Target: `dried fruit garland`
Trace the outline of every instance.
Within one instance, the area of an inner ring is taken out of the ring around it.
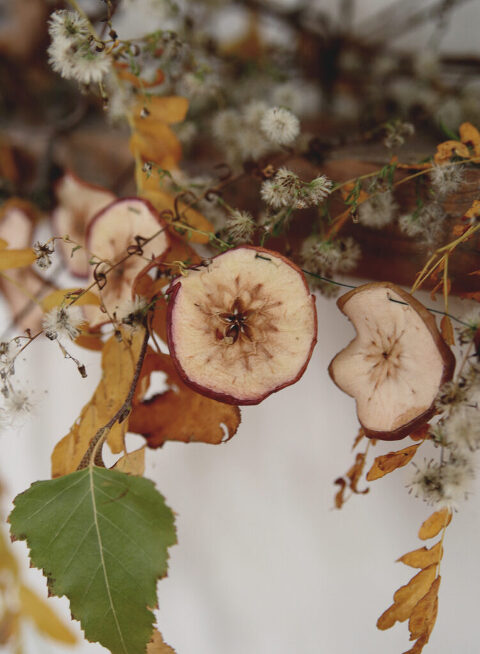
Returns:
[[[221,172],[215,185],[175,181],[183,149],[171,126],[185,120],[189,104],[180,94],[157,98],[144,91],[165,78],[159,67],[150,83],[121,61],[139,45],[119,40],[112,26],[112,4],[108,2],[109,43],[100,36],[76,2],[70,2],[76,11],[57,10],[50,19],[50,64],[65,78],[97,86],[102,99],[108,100],[103,80],[109,74],[117,93],[127,95],[124,113],[131,127],[130,148],[135,160],[136,197],[116,198],[110,190],[88,184],[68,170],[53,188],[58,204],[52,215],[55,237],[30,247],[37,209],[17,198],[4,205],[0,230],[0,268],[4,291],[26,333],[0,345],[2,391],[12,409],[25,410],[29,399],[15,386],[15,360],[42,333],[86,375],[85,366],[69,352],[71,343],[102,352],[102,377],[94,394],[52,454],[52,480],[36,483],[17,497],[10,519],[12,537],[28,541],[32,564],[44,570],[52,593],[69,597],[73,617],[79,619],[88,639],[100,642],[114,654],[171,652],[154,626],[155,582],[167,572],[168,548],[176,542],[174,516],[152,483],[143,478],[145,448],[125,453],[125,432],[142,433],[149,448],[159,448],[167,440],[219,443],[234,436],[240,423],[239,405],[254,404],[301,378],[316,342],[317,317],[303,272],[328,295],[338,285],[329,277],[353,270],[361,256],[359,245],[341,231],[353,220],[373,230],[390,224],[397,206],[393,191],[406,183],[428,179],[440,198],[462,182],[461,167],[475,167],[480,157],[480,134],[469,122],[461,125],[458,138],[439,145],[432,163],[403,165],[394,157],[381,168],[335,184],[317,171],[308,182],[289,167],[297,155],[305,161],[314,151],[294,150],[301,123],[291,111],[251,101],[242,113],[228,110],[215,116],[213,132],[233,148],[226,155],[234,168],[239,159],[246,164],[240,172]],[[335,505],[339,508],[358,488],[376,439],[394,440],[410,435],[417,443],[375,458],[365,479],[372,482],[411,462],[426,439],[440,448],[440,460],[417,465],[410,490],[438,508],[419,530],[421,540],[439,537],[435,545],[406,553],[400,561],[420,571],[394,595],[394,602],[377,621],[381,630],[408,619],[413,653],[418,654],[428,641],[436,618],[444,535],[456,503],[473,471],[469,452],[480,447],[478,420],[478,320],[463,322],[460,338],[465,350],[454,379],[454,332],[447,306],[451,285],[449,264],[455,249],[471,240],[480,228],[478,199],[462,214],[447,245],[437,245],[442,232],[439,201],[423,205],[426,198],[417,192],[415,210],[398,218],[399,230],[411,237],[421,237],[434,252],[414,282],[413,292],[428,281],[443,294],[445,306],[439,332],[431,313],[409,294],[389,282],[363,285],[340,298],[339,307],[354,324],[358,336],[331,362],[330,373],[337,384],[356,399],[361,430],[354,445],[368,443],[338,485]],[[295,211],[316,208],[324,218],[295,251],[305,270],[264,244],[287,233]],[[51,265],[57,244],[73,276],[87,278],[86,288],[56,289],[29,266],[35,261],[42,271]],[[256,182],[267,209],[255,218],[246,208],[236,209],[221,192],[244,180]],[[7,552],[8,591],[19,592],[24,614],[38,609],[38,601],[21,585],[14,563]],[[145,399],[151,376],[156,370],[166,373],[169,390]],[[13,287],[19,287],[38,304],[34,312],[19,311]],[[222,253],[203,260],[188,242],[214,246]],[[112,469],[105,469],[101,454],[105,442],[120,457]],[[410,135],[411,125],[388,127],[390,141]],[[9,614],[0,624],[0,634],[11,634],[18,614]],[[55,637],[67,642],[73,637],[49,616]],[[214,208],[223,215],[224,225],[217,231],[212,227]],[[147,39],[146,51],[156,53],[158,44]],[[245,143],[232,140],[233,132],[241,133]],[[165,354],[159,341],[168,342],[170,354]]]

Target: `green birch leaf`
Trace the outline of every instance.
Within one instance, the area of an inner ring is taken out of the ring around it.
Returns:
[[[156,606],[156,581],[167,573],[167,548],[176,542],[173,514],[150,480],[94,466],[53,480],[36,482],[26,491],[17,496],[14,502],[15,507],[9,518],[13,538],[27,541],[32,565],[43,570],[52,594],[69,597],[72,617],[79,620],[88,640],[99,642],[114,654],[142,654],[152,635],[154,617],[151,609]]]

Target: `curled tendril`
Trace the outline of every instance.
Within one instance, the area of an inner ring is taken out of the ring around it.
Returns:
[[[179,202],[184,201],[187,205],[186,199],[190,197],[193,201],[187,206],[191,206],[198,202],[198,198],[191,190],[187,190],[182,192],[175,196],[174,203],[174,214],[175,212],[174,220],[181,220],[181,217],[179,209]]]
[[[136,255],[143,256],[143,247],[146,243],[149,240],[139,235],[138,235],[134,237],[136,243],[131,245],[127,247],[127,251],[128,255]]]
[[[214,170],[218,170],[218,178],[221,183],[229,179],[234,174],[229,164],[223,162],[214,166]]]
[[[93,276],[99,290],[102,290],[105,286],[107,282],[107,277],[106,273],[101,270],[100,268],[104,262],[100,262],[95,265],[93,272]]]

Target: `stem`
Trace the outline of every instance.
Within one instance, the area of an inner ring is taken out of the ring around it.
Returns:
[[[146,354],[149,337],[149,331],[145,327],[145,333],[140,352],[135,369],[134,374],[130,388],[126,398],[121,407],[107,423],[97,431],[90,442],[89,446],[77,469],[78,470],[91,466],[102,464],[100,450],[106,437],[113,426],[117,421],[120,423],[126,419],[131,409],[131,405],[139,378],[144,359]]]

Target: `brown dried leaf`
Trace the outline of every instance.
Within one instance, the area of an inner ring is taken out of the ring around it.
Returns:
[[[355,449],[360,442],[365,436],[365,433],[363,428],[360,428],[358,433],[356,437],[352,446],[352,451]]]
[[[145,446],[126,454],[117,461],[113,467],[116,471],[138,476],[143,476],[145,469]]]
[[[366,477],[367,481],[372,481],[381,478],[395,470],[408,464],[415,454],[420,444],[410,446],[399,451],[387,453],[389,454],[376,457],[371,468]]]
[[[347,484],[343,477],[338,477],[333,484],[341,486],[335,495],[334,501],[336,509],[341,509],[345,501],[344,495]]]
[[[431,427],[429,423],[425,423],[416,429],[410,434],[410,438],[415,441],[425,440],[425,439],[429,438],[430,431],[430,427]]]
[[[459,130],[460,139],[462,142],[464,144],[471,147],[476,155],[480,155],[480,134],[478,130],[469,122],[465,122],[460,125]]]
[[[359,494],[365,494],[369,492],[369,488],[359,491],[357,487],[364,469],[366,457],[365,458],[365,453],[357,453],[356,457],[355,462],[345,475],[349,481],[349,487],[354,493]]]
[[[428,518],[424,522],[421,526],[418,535],[420,539],[424,540],[432,538],[438,535],[443,528],[449,525],[452,517],[451,511],[447,508],[444,508],[434,513]]]
[[[438,591],[441,580],[439,575],[432,584],[428,592],[417,604],[413,610],[409,622],[410,640],[414,640],[425,637],[427,642],[433,628],[437,614],[438,606]]]
[[[425,568],[433,564],[437,564],[441,561],[443,554],[443,547],[440,541],[429,549],[426,546],[407,553],[398,559],[398,561],[415,568]]]
[[[161,633],[155,630],[151,641],[147,646],[146,654],[175,654],[175,650],[168,645],[164,642]]]
[[[451,157],[454,155],[464,158],[470,158],[470,153],[466,145],[458,141],[453,140],[449,140],[441,143],[437,146],[437,151],[434,157],[434,162],[437,164],[442,164],[450,161]]]
[[[237,406],[222,403],[199,394],[187,387],[179,377],[170,356],[148,349],[142,370],[142,379],[138,386],[129,422],[129,430],[146,436],[148,447],[156,448],[162,446],[167,439],[185,442],[202,442],[216,445],[226,439],[221,425],[225,425],[229,439],[235,434],[240,423],[240,412]],[[150,374],[155,371],[164,371],[171,389],[146,401],[141,401],[141,395],[146,392]]]
[[[440,323],[441,331],[442,336],[446,343],[451,346],[455,345],[455,340],[453,326],[451,321],[448,316],[443,316]]]
[[[79,417],[69,432],[56,446],[52,454],[52,474],[53,478],[75,471],[88,448],[90,442],[97,431],[107,423],[123,404],[130,388],[143,337],[143,329],[134,331],[123,330],[123,339],[120,343],[113,335],[105,344],[102,355],[102,367],[103,375],[92,398],[88,404],[83,407]],[[107,441],[113,453],[120,453],[124,448],[124,437],[128,424],[128,420],[124,420],[121,424],[116,423],[108,435]]]
[[[394,593],[394,602],[380,617],[377,622],[377,629],[384,630],[391,628],[397,621],[402,622],[409,618],[414,608],[421,598],[425,596],[433,582],[436,575],[436,564],[432,565],[422,570],[411,579],[409,583],[403,586]]]

